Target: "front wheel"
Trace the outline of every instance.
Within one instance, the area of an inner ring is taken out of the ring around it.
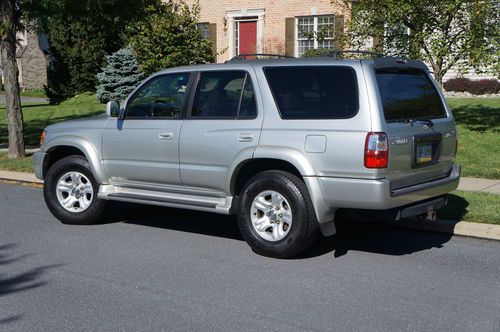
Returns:
[[[303,252],[312,244],[318,233],[318,224],[309,194],[303,181],[291,173],[280,171],[268,171],[258,174],[248,181],[241,195],[238,218],[239,227],[243,236],[253,250],[258,253],[267,256],[279,258],[287,258],[295,256]]]
[[[103,215],[107,201],[97,198],[99,186],[90,168],[88,161],[82,156],[75,155],[63,158],[55,163],[48,171],[45,179],[44,188],[44,195],[45,201],[51,213],[63,223],[68,224],[76,224],[83,225],[95,223]]]

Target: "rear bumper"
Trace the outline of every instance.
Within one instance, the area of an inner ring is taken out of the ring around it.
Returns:
[[[390,190],[390,182],[387,180],[368,180],[336,178],[319,177],[319,182],[326,204],[333,208],[363,209],[376,210],[386,210],[413,204],[433,198],[444,195],[456,189],[459,183],[461,166],[457,164],[455,164],[449,176],[445,178],[395,190]]]

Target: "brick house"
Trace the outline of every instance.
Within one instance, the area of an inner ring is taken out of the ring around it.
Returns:
[[[26,30],[23,30],[17,33],[16,37],[18,41],[18,45],[16,51],[16,58],[19,74],[19,84],[22,90],[39,89],[43,89],[47,82],[48,56],[48,42],[45,36]],[[3,72],[2,74],[2,83],[3,81]]]
[[[322,47],[339,47],[338,38],[344,29],[344,17],[349,14],[344,12],[330,0],[222,0],[218,1],[208,0],[199,0],[200,10],[200,28],[205,37],[211,40],[214,46],[214,51],[218,53],[217,61],[222,62],[238,54],[249,53],[275,53],[293,56],[301,56],[307,49]],[[191,6],[198,0],[187,0],[186,2]],[[310,38],[320,33],[322,38]]]

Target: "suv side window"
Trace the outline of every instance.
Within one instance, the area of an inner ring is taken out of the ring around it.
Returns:
[[[177,73],[158,76],[152,79],[140,88],[131,98],[128,103],[126,110],[126,117],[135,119],[146,118],[179,118],[184,104],[190,75],[189,73]]]
[[[354,117],[358,112],[359,104],[357,82],[354,70],[346,66],[282,66],[264,68],[265,74],[281,116],[284,119],[346,119]]]
[[[256,106],[254,92],[250,77],[245,71],[211,71],[200,73],[199,81],[196,90],[191,115],[192,117],[207,118],[252,118],[256,116]]]

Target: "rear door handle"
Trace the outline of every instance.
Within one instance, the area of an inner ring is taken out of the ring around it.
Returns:
[[[171,140],[173,137],[173,133],[171,132],[160,132],[159,135],[159,139],[162,140]]]
[[[240,134],[238,138],[239,142],[252,142],[254,137],[254,135],[252,134]]]

